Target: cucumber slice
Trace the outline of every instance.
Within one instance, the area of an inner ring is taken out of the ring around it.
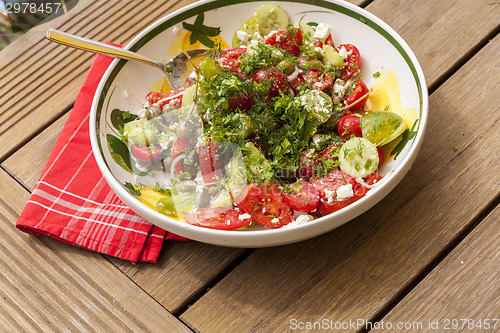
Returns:
[[[158,130],[156,128],[153,123],[145,119],[139,119],[129,122],[124,125],[123,138],[127,142],[143,145],[148,145],[154,143],[156,135],[158,134]]]
[[[381,111],[376,111],[363,115],[360,120],[360,126],[362,130],[363,137],[367,139],[375,145],[380,146],[387,144],[395,139],[405,131],[406,127],[406,123],[401,116],[393,112]]]
[[[345,64],[344,60],[340,55],[332,46],[324,44],[323,48],[324,54],[323,61],[324,65],[331,65],[337,68],[344,68]]]
[[[256,34],[259,32],[259,27],[258,20],[257,16],[253,16],[245,22],[235,33],[232,40],[232,47],[238,47],[242,45],[247,45],[253,40],[257,38]]]
[[[217,61],[210,57],[206,57],[201,63],[199,69],[201,73],[205,78],[208,82],[209,81],[215,76],[223,72],[223,70]]]
[[[355,178],[362,178],[367,177],[377,170],[379,163],[379,155],[376,146],[368,140],[364,138],[354,137],[349,140],[342,145],[339,155],[340,169],[344,172]]]
[[[270,5],[265,5],[256,10],[256,14],[258,23],[259,31],[262,36],[266,35],[274,30],[286,29],[290,22],[288,14],[284,10],[283,8],[277,5],[269,4]]]
[[[301,107],[308,111],[310,119],[317,122],[318,126],[319,125],[326,122],[331,116],[333,112],[333,103],[331,98],[327,94],[323,92],[318,90],[312,89],[296,97],[296,99]]]
[[[183,96],[182,97],[182,106],[185,107],[192,105],[194,103],[194,99],[196,94],[196,90],[197,86],[195,85],[193,85],[185,89],[185,92]]]
[[[301,29],[302,33],[304,36],[309,38],[314,35],[315,30],[314,30],[313,26],[312,28],[309,24],[304,23],[300,23],[300,24],[296,26]]]

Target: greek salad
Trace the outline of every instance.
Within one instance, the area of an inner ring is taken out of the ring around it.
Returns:
[[[231,48],[221,48],[219,44],[208,50],[206,56],[186,82],[186,89],[166,92],[150,92],[142,109],[135,112],[120,112],[118,120],[122,142],[128,146],[132,160],[132,170],[137,176],[138,182],[125,184],[130,193],[161,213],[192,225],[223,230],[248,230],[259,224],[270,229],[309,222],[343,208],[362,198],[381,178],[377,172],[385,157],[381,147],[401,136],[408,128],[402,117],[387,110],[372,110],[367,103],[370,90],[363,81],[363,74],[360,70],[361,56],[355,45],[334,43],[334,32],[328,24],[313,22],[292,24],[286,12],[279,5],[269,4],[261,7],[235,32]],[[162,175],[156,184],[142,184],[140,178],[154,173]]]

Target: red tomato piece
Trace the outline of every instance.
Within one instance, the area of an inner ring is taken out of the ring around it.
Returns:
[[[236,60],[244,53],[245,53],[247,49],[242,47],[238,47],[234,48],[230,48],[222,50],[222,55],[224,58]]]
[[[335,47],[332,36],[330,33],[324,43],[324,45],[328,45],[334,47]]]
[[[232,230],[244,227],[250,225],[252,222],[252,218],[243,214],[246,214],[238,208],[232,208],[230,209],[222,207],[216,207],[214,208],[208,208],[194,212],[186,216],[185,221],[190,224],[213,229],[224,230]]]
[[[151,92],[146,95],[146,100],[151,104],[158,104],[158,107],[162,108],[168,104],[172,104],[174,108],[180,108],[182,105],[182,98],[184,94],[185,90],[181,90],[175,92],[169,93]]]
[[[312,185],[308,182],[300,180],[298,182],[286,187],[283,193],[283,199],[286,204],[291,208],[298,211],[305,212],[310,212],[314,210],[317,206],[319,202],[319,194],[317,189]]]
[[[314,176],[317,172],[317,167],[318,168],[321,162],[321,158],[320,154],[313,149],[309,149],[302,152],[299,162],[299,167],[297,171],[297,177],[302,178],[310,178]]]
[[[345,80],[352,77],[359,72],[360,66],[360,54],[358,50],[354,45],[350,44],[343,44],[338,47],[339,51],[343,46],[349,55],[345,61],[345,66],[340,76],[340,79]]]
[[[269,45],[276,46],[282,50],[294,56],[298,56],[300,52],[299,48],[303,43],[303,35],[300,29],[283,29],[276,31],[274,31],[263,37],[262,42]]]
[[[251,80],[258,83],[269,82],[271,85],[268,94],[268,98],[266,101],[271,102],[270,98],[277,96],[282,92],[286,91],[287,87],[287,78],[284,73],[280,70],[274,67],[270,67],[266,68],[260,69],[256,71]]]
[[[231,49],[226,49],[222,50],[221,55],[217,60],[220,65],[226,68],[228,68],[231,72],[238,73],[239,68],[241,64],[239,60],[239,58],[242,54],[246,52],[246,48],[229,48]]]
[[[357,110],[361,108],[365,105],[368,98],[369,89],[367,87],[365,83],[361,80],[359,80],[356,84],[354,89],[352,93],[345,98],[344,103],[347,106],[352,104],[356,102],[357,103],[350,107],[351,111]]]
[[[174,169],[176,174],[179,176],[186,171],[184,163],[182,158],[176,161],[176,159],[180,157],[180,156],[185,153],[189,151],[188,150],[192,149],[192,147],[188,140],[182,139],[179,136],[173,144],[172,149],[172,158],[175,163]],[[196,175],[191,175],[191,177],[193,180]]]
[[[357,182],[354,178],[338,169],[336,169],[331,171],[327,176],[314,179],[311,183],[316,187],[319,193],[320,201],[318,205],[318,210],[320,217],[334,212],[349,205],[358,200],[365,195],[368,189]],[[337,200],[337,196],[336,192],[339,187],[343,185],[347,185],[351,184],[354,195],[349,198],[341,200]]]
[[[323,158],[334,161],[338,160],[338,153],[343,143],[341,142],[336,142],[332,143],[323,151],[322,156]]]
[[[337,126],[337,131],[340,136],[345,139],[349,139],[353,135],[358,137],[362,137],[362,131],[360,125],[360,117],[353,115],[346,115],[338,121]]]
[[[289,82],[290,85],[295,94],[298,94],[300,90],[301,85],[305,83],[305,80],[301,69],[298,74],[298,75]]]
[[[232,97],[228,99],[229,107],[229,111],[234,111],[238,109],[242,111],[246,111],[250,110],[255,101],[254,97],[250,94],[246,94],[241,92],[236,92]]]
[[[131,146],[131,150],[134,157],[138,159],[139,161],[147,163],[152,163],[157,160],[160,156],[163,150],[161,146],[158,144],[146,145],[132,144]]]
[[[218,145],[213,142],[204,142],[199,145],[199,166],[202,177],[204,182],[207,187],[211,187],[216,186],[219,180],[223,178],[222,169],[219,159]]]
[[[306,55],[301,55],[298,60],[298,67],[306,71],[313,70],[318,72],[322,72],[324,69],[324,65],[320,60],[311,58],[310,56]]]
[[[384,162],[384,158],[385,158],[384,152],[382,148],[377,146],[377,150],[379,158],[379,166]]]
[[[261,185],[253,183],[246,186],[242,193],[235,199],[235,202],[240,209],[249,214],[250,214],[255,222],[270,228],[278,228],[290,223],[294,220],[292,214],[290,207],[284,202],[279,188],[275,185]]]
[[[366,184],[371,185],[372,185],[381,180],[383,178],[376,172],[374,172],[364,180]]]
[[[333,39],[331,34],[329,34],[325,41],[325,42],[320,41],[322,40],[317,40],[312,44],[316,47],[320,47],[321,49],[324,45],[328,45],[334,47],[335,47],[334,44]]]
[[[327,75],[322,76],[320,72],[316,70],[310,70],[306,75],[304,79],[308,84],[308,86],[312,89],[321,90],[319,91],[324,91],[331,86],[332,86],[334,81],[332,77]]]

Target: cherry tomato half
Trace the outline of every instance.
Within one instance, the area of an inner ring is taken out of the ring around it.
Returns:
[[[140,161],[146,163],[152,163],[157,160],[160,156],[163,150],[161,146],[158,144],[146,145],[132,144],[131,146],[131,150],[134,157],[138,159]]]
[[[325,42],[320,41],[322,40],[317,40],[312,44],[316,47],[320,47],[321,49],[324,45],[328,45],[334,47],[335,47],[334,44],[333,39],[331,34],[329,34],[325,41]]]
[[[322,156],[323,158],[334,161],[338,160],[338,156],[337,156],[343,143],[344,142],[335,142],[333,143],[332,143],[323,151]]]
[[[213,142],[204,142],[199,145],[199,166],[202,177],[204,182],[207,187],[211,187],[216,186],[218,181],[223,178],[222,169],[220,164],[219,159],[218,145]]]
[[[274,67],[270,67],[266,68],[260,69],[256,71],[252,78],[253,81],[259,83],[270,82],[270,88],[268,92],[268,99],[270,99],[265,101],[271,102],[270,98],[277,96],[282,92],[286,91],[287,87],[287,78],[282,71]]]
[[[360,118],[354,115],[346,115],[338,121],[337,126],[337,131],[340,136],[345,139],[349,139],[353,135],[358,137],[362,137],[362,131],[360,125]]]
[[[343,44],[338,47],[338,52],[343,46],[349,55],[345,61],[345,66],[340,76],[340,79],[345,80],[357,74],[360,68],[360,54],[358,50],[354,45],[350,44]]]
[[[229,69],[231,72],[238,73],[239,68],[241,64],[239,60],[239,58],[242,54],[246,52],[246,48],[228,48],[230,49],[226,49],[222,50],[221,55],[217,60],[220,65],[224,67]]]
[[[181,158],[177,161],[175,160],[178,158],[183,154],[188,152],[192,147],[188,140],[182,139],[179,136],[173,144],[172,149],[172,157],[173,161],[176,161],[176,163],[174,167],[175,173],[179,176],[185,172],[186,170],[183,159]],[[191,175],[191,179],[192,177],[194,180],[195,175]]]
[[[321,162],[321,158],[320,154],[313,149],[309,149],[304,151],[300,156],[299,165],[297,172],[297,177],[302,178],[310,178],[314,176],[317,172],[318,167]]]
[[[262,42],[269,45],[276,46],[282,50],[294,56],[298,56],[300,52],[300,47],[303,43],[303,35],[300,29],[283,29],[274,31],[263,37]]]
[[[182,105],[182,98],[184,94],[185,90],[181,90],[175,92],[169,93],[151,92],[147,94],[145,98],[151,105],[157,103],[159,108],[163,108],[166,104],[172,104],[176,108],[180,108]]]
[[[319,194],[317,189],[312,185],[308,182],[301,180],[286,187],[283,193],[283,199],[286,204],[291,208],[298,211],[305,212],[310,212],[314,210],[317,206],[319,202]]]
[[[312,69],[305,75],[304,81],[308,83],[308,86],[312,89],[321,90],[319,91],[324,91],[328,88],[333,85],[334,80],[331,76],[327,75],[322,75],[322,73],[316,70]]]
[[[242,193],[235,199],[235,202],[240,209],[249,214],[250,214],[255,222],[270,228],[279,228],[294,221],[290,207],[284,202],[279,188],[275,185],[261,185],[253,183],[246,186]]]
[[[362,80],[359,80],[356,84],[354,89],[352,93],[346,97],[345,101],[344,101],[346,106],[352,104],[356,102],[356,104],[355,104],[349,108],[351,111],[360,109],[365,105],[368,98],[368,94],[369,90],[366,85]]]
[[[244,215],[244,212],[237,208],[232,208],[230,209],[222,207],[215,207],[213,208],[207,208],[197,211],[186,216],[185,219],[187,223],[208,228],[222,230],[232,230],[244,227],[250,225],[252,222],[252,218]]]
[[[314,179],[311,183],[318,191],[320,199],[318,206],[318,211],[320,216],[327,215],[347,206],[363,197],[369,189],[361,185],[352,177],[339,169],[334,169],[327,176]],[[343,185],[348,185],[352,185],[353,195],[349,198],[341,200],[337,200],[337,196],[336,192],[339,187]]]

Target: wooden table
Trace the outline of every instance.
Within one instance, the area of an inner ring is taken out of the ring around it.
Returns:
[[[0,331],[52,331],[255,332],[318,331],[326,327],[338,332],[395,331],[436,332],[500,332],[500,176],[500,86],[499,82],[500,66],[500,3],[492,0],[394,0],[352,1],[378,16],[394,28],[410,45],[423,67],[430,94],[430,116],[425,142],[412,169],[398,186],[377,206],[348,224],[323,236],[291,245],[264,249],[239,249],[211,246],[195,242],[166,242],[158,264],[134,264],[70,246],[48,238],[29,236],[16,230],[14,225],[30,194],[72,106],[92,59],[92,55],[59,46],[44,40],[45,32],[50,27],[99,40],[125,43],[155,20],[193,1],[187,0],[146,1],[80,0],[77,6],[65,15],[33,29],[0,53],[0,226],[0,319]],[[459,329],[453,329],[454,320],[458,320]]]

